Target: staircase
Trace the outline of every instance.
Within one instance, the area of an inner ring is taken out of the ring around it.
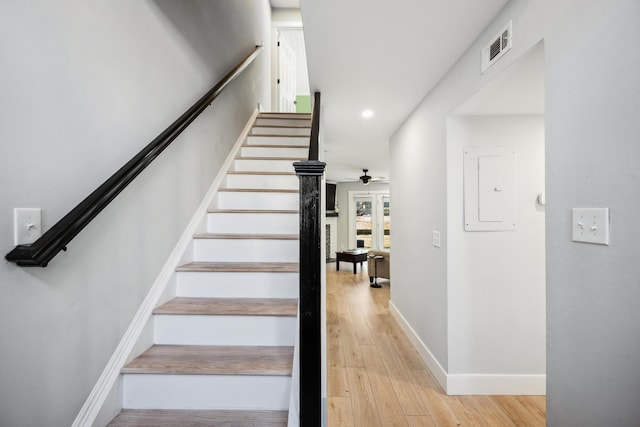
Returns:
[[[293,356],[297,322],[298,274],[299,249],[298,182],[291,163],[307,158],[311,115],[260,113],[207,214],[206,231],[193,236],[193,262],[177,267],[176,297],[153,310],[154,344],[123,368],[123,410],[108,426],[193,426],[234,425],[287,426]]]

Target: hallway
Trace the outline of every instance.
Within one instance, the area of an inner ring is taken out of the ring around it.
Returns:
[[[335,263],[328,263],[327,268],[327,340],[328,362],[328,418],[330,427],[413,426],[545,426],[546,400],[544,396],[447,396],[427,370],[426,366],[388,311],[389,281],[382,279],[380,289],[370,288],[366,268],[354,275],[349,267],[337,272]]]

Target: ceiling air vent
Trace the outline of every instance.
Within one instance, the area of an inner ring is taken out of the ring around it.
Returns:
[[[499,33],[495,35],[487,45],[483,48],[481,58],[481,72],[483,73],[509,50],[512,44],[512,21],[509,22]]]

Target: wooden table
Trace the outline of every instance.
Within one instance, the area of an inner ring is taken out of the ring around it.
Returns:
[[[346,251],[336,252],[336,270],[339,271],[340,269],[340,263],[341,261],[353,263],[353,273],[356,274],[357,268],[357,263],[359,263],[362,271],[362,263],[367,260],[368,249],[352,249]]]

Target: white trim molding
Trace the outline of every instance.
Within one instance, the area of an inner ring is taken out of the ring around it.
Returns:
[[[390,197],[390,190],[378,190],[374,191],[360,190],[348,190],[348,205],[347,209],[348,217],[348,240],[349,248],[356,248],[357,244],[356,229],[356,218],[355,205],[357,197],[364,197],[371,196],[372,198],[372,249],[387,250],[389,249],[384,247],[384,242],[379,242],[380,239],[384,240],[384,232],[382,228],[382,223],[374,224],[373,219],[376,215],[383,215],[383,207],[379,206],[385,196]],[[374,210],[377,212],[374,215]],[[382,234],[380,237],[378,234]]]
[[[107,399],[116,385],[122,368],[131,356],[131,354],[151,317],[153,309],[157,306],[162,296],[175,273],[176,268],[190,244],[201,223],[205,220],[207,209],[211,203],[249,132],[258,114],[258,110],[255,110],[249,120],[217,175],[200,205],[196,211],[158,275],[128,328],[73,423],[71,427],[89,427],[93,425]]]
[[[448,395],[546,395],[546,375],[495,374],[447,374],[447,388],[446,390]]]
[[[426,345],[419,337],[415,331],[402,315],[392,301],[389,301],[389,310],[392,315],[414,346],[441,387],[446,391],[447,389],[447,372],[438,361]]]
[[[419,337],[394,304],[390,300],[389,305],[390,312],[416,349],[427,366],[447,395],[546,395],[546,375],[512,374],[448,374],[423,341]]]

